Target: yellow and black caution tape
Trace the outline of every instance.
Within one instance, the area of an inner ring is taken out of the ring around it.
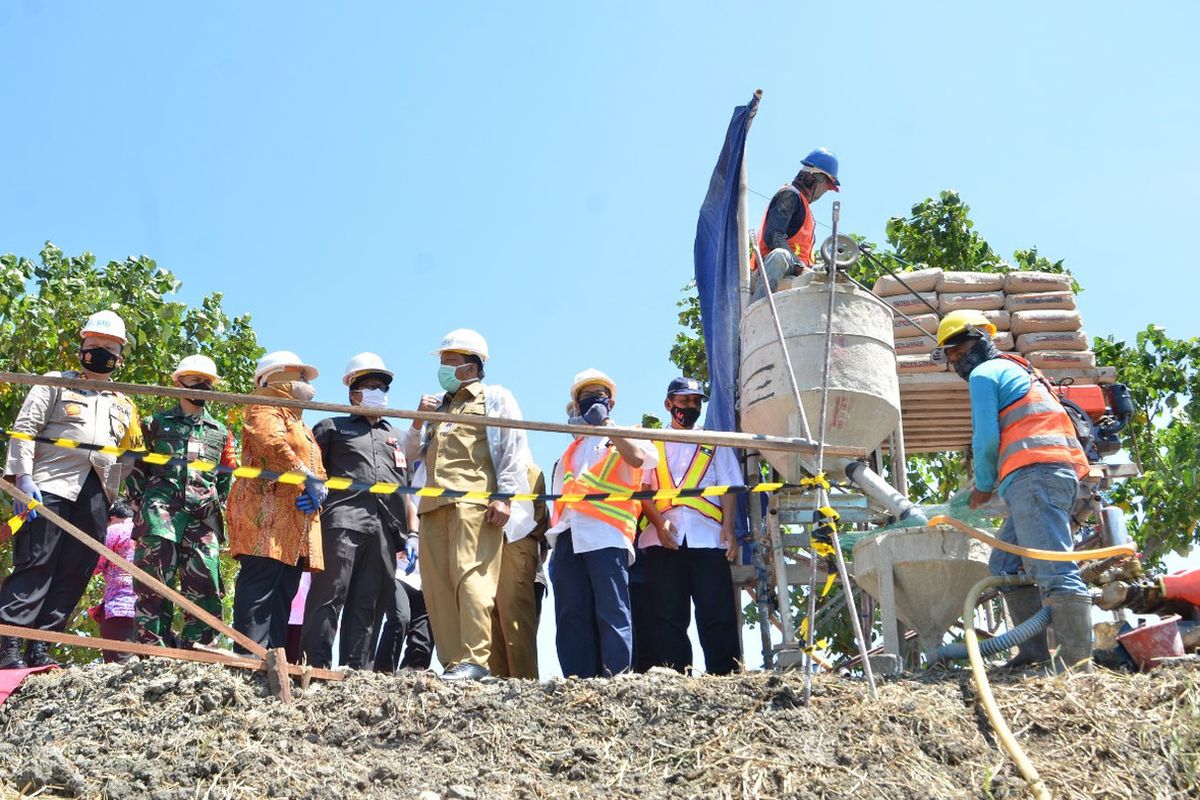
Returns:
[[[398,493],[424,497],[481,501],[500,500],[507,501],[559,501],[567,503],[673,499],[681,497],[719,497],[728,494],[758,494],[793,488],[808,488],[804,485],[781,482],[762,482],[753,486],[727,485],[691,488],[579,494],[477,492],[428,487],[417,488],[389,482],[366,483],[346,477],[331,477],[321,481],[315,481],[306,473],[297,471],[279,472],[248,466],[232,467],[204,460],[194,460],[136,449],[85,443],[67,439],[44,437],[9,430],[5,430],[11,438],[66,448],[73,448],[105,453],[127,461],[136,460],[159,466],[185,467],[190,470],[231,474],[237,478],[265,480],[297,486],[313,482],[322,482],[331,491],[367,492],[383,495]]]

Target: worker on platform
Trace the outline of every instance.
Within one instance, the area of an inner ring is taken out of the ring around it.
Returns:
[[[13,540],[12,570],[0,586],[0,624],[56,631],[65,630],[98,562],[98,555],[30,506],[14,500],[14,512],[25,517],[28,523]],[[130,467],[112,454],[95,450],[61,447],[14,437],[9,442],[4,474],[20,490],[101,542],[105,540],[110,508]],[[60,438],[97,445],[133,449],[142,448],[142,435],[136,406],[131,399],[116,391],[36,385],[30,389],[12,426],[14,432],[33,437]],[[121,362],[127,339],[125,322],[114,311],[104,310],[91,315],[80,330],[79,369],[47,373],[48,377],[109,381]],[[54,664],[44,642],[32,641],[22,657],[22,639],[3,636],[0,640],[0,668],[38,667]]]
[[[837,156],[825,148],[819,148],[809,153],[802,161],[802,167],[793,180],[779,189],[770,201],[759,229],[756,250],[750,266],[755,275],[754,300],[765,296],[763,272],[772,292],[776,291],[782,277],[801,273],[813,264],[814,236],[815,221],[810,206],[829,190],[840,191]]]
[[[506,536],[502,555],[498,586],[492,617],[492,639],[489,667],[493,676],[538,680],[537,633],[538,622],[536,577],[541,565],[541,550],[549,523],[549,513],[545,499],[533,502],[535,527],[522,536]],[[545,478],[541,468],[531,462],[528,468],[528,478],[532,494],[545,495]]]
[[[730,563],[737,555],[737,544],[734,529],[736,494],[726,494],[720,497],[685,496],[641,502],[648,524],[638,540],[645,559],[645,582],[652,618],[653,650],[658,664],[684,673],[692,667],[692,646],[687,632],[694,603],[696,624],[708,674],[729,674],[737,668],[740,646]],[[657,468],[643,473],[643,488],[655,490],[687,490],[743,483],[734,452],[728,448],[673,442],[654,442],[658,455]],[[681,377],[671,380],[664,403],[674,430],[695,429],[706,395],[697,379]]]
[[[478,680],[489,675],[493,612],[501,566],[501,554],[507,531],[519,539],[535,527],[532,503],[486,498],[491,493],[528,494],[531,456],[523,429],[449,422],[425,424],[416,419],[405,435],[409,461],[423,461],[426,475],[425,488],[484,493],[482,498],[421,497],[418,511],[420,526],[419,571],[438,657],[446,669],[442,677],[448,680]],[[475,330],[459,329],[446,333],[434,354],[439,356],[438,379],[444,394],[422,396],[418,410],[481,417],[521,420],[521,410],[511,392],[501,386],[481,383],[489,353],[486,339]]]
[[[372,669],[386,587],[393,589],[396,554],[406,547],[416,550],[416,538],[408,543],[408,506],[401,492],[381,494],[362,490],[332,492],[320,512],[324,570],[313,575],[305,607],[302,641],[308,665],[323,668],[332,667],[332,647],[341,622],[339,664],[354,669]],[[380,483],[408,486],[407,460],[401,435],[385,417],[366,413],[323,419],[312,429],[327,474],[369,485]],[[362,409],[384,409],[393,375],[378,355],[366,351],[351,358],[342,376],[351,406]]]
[[[238,466],[233,436],[225,424],[208,412],[204,398],[182,398],[172,407],[152,415],[144,426],[146,447],[151,452],[190,462],[204,461],[227,468],[223,471],[190,469],[179,463],[156,464],[138,460],[127,484],[127,494],[137,510],[134,534],[136,545],[135,564],[169,587],[177,582],[182,595],[220,619],[222,610],[219,550],[225,535],[223,512],[233,481],[231,470]],[[179,637],[172,634],[174,604],[146,586],[136,582],[136,620],[138,641],[161,646],[178,642],[182,647],[212,643],[215,633],[208,625],[185,612]],[[184,357],[171,377],[175,387],[211,392],[219,379],[214,361],[200,354]]]
[[[555,601],[557,651],[564,676],[586,677],[608,676],[629,671],[633,662],[633,633],[627,570],[634,560],[640,500],[555,501],[547,538],[553,548],[549,568]],[[656,468],[659,456],[651,442],[605,435],[604,428],[614,424],[609,416],[616,399],[616,384],[606,374],[591,368],[576,374],[570,393],[573,405],[570,422],[597,427],[596,435],[575,437],[554,468],[551,493],[570,495],[635,492],[641,489],[643,472]]]
[[[972,413],[975,486],[970,497],[970,508],[980,508],[998,490],[1011,512],[997,535],[1001,540],[1024,548],[1068,552],[1073,549],[1071,514],[1081,479],[1088,474],[1088,460],[1078,441],[1073,423],[1047,380],[1022,357],[997,351],[992,339],[997,329],[978,311],[959,310],[947,314],[938,327],[937,345],[957,374],[968,381]],[[1050,608],[1057,647],[1056,667],[1090,668],[1092,648],[1091,599],[1075,562],[1024,558],[996,549],[989,564],[993,575],[1014,575],[1024,571],[1037,584],[1008,590],[1004,595],[1015,625],[1033,616],[1046,603]],[[1038,663],[1050,658],[1045,634],[1023,643],[1012,664]]]

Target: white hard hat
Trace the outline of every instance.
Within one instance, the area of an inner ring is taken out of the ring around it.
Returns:
[[[190,375],[206,377],[215,382],[219,379],[215,363],[209,356],[199,354],[184,357],[179,363],[178,367],[172,374],[172,378],[176,380],[185,375]]]
[[[447,351],[462,352],[476,355],[483,361],[487,361],[489,356],[487,343],[483,336],[474,330],[466,329],[456,329],[446,334],[442,339],[440,344],[433,354],[437,355]]]
[[[275,372],[290,367],[299,369],[305,381],[311,381],[317,377],[318,373],[316,368],[303,362],[295,353],[288,351],[275,351],[265,355],[259,360],[254,377],[255,383],[259,385],[261,378]]]
[[[581,388],[590,384],[600,384],[606,386],[609,390],[612,397],[615,401],[617,391],[615,383],[609,376],[599,370],[588,368],[576,374],[571,389],[570,393],[572,400],[576,399],[578,393]]]
[[[368,352],[364,352],[352,357],[346,367],[343,378],[343,383],[349,387],[357,376],[366,373],[381,373],[387,375],[390,380],[395,374],[386,368],[381,357],[376,354]]]
[[[90,334],[106,336],[117,339],[123,344],[127,344],[126,326],[121,317],[111,310],[103,310],[90,315],[80,331],[80,337],[83,338]]]

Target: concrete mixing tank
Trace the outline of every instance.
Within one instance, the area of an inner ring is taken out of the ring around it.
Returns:
[[[830,390],[827,405],[825,443],[874,449],[895,430],[900,420],[900,401],[894,348],[892,311],[875,297],[846,280],[836,280],[829,373]],[[751,304],[742,317],[740,380],[742,429],[752,433],[796,437],[804,435],[769,304],[764,298]],[[785,279],[774,296],[812,439],[818,437],[824,361],[829,284],[825,274],[809,271],[795,279],[789,288]],[[804,471],[815,472],[815,457],[768,451],[762,454],[788,482],[799,481]],[[840,477],[849,462],[826,459],[826,473]]]

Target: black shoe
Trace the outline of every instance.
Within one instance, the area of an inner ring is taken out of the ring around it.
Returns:
[[[490,676],[490,672],[487,668],[480,665],[463,662],[453,666],[445,671],[441,676],[443,680],[452,681],[477,681]]]
[[[21,655],[23,640],[15,637],[0,637],[0,669],[24,669],[29,666]]]
[[[60,666],[62,665],[50,657],[48,650],[48,646],[46,642],[34,640],[30,642],[26,651],[26,661],[29,667]]]

